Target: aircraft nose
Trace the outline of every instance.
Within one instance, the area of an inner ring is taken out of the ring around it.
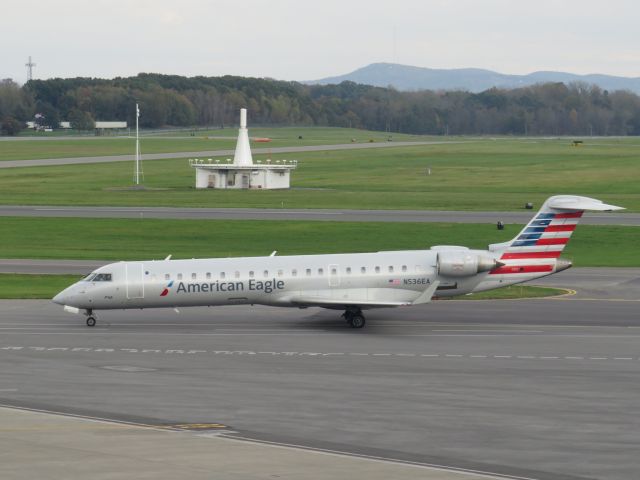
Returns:
[[[65,301],[67,297],[65,291],[61,291],[56,295],[52,298],[52,301],[57,304],[61,305],[65,305]]]

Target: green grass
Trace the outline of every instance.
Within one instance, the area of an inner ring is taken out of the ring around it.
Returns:
[[[47,137],[47,140],[30,140],[22,139],[18,141],[9,140],[0,142],[0,160],[16,160],[115,155],[133,155],[135,148],[135,139],[123,137],[88,137],[82,138]],[[370,139],[379,142],[386,142],[390,134],[353,129],[294,127],[284,128],[250,128],[250,137],[269,137],[272,141],[267,143],[251,142],[253,148],[271,148],[287,146],[295,146],[350,143],[353,138],[358,143],[368,143]],[[144,154],[158,153],[187,152],[227,149],[235,148],[237,133],[237,128],[228,128],[223,130],[205,131],[197,131],[193,137],[187,132],[168,132],[164,134],[140,137],[141,151]],[[428,138],[401,134],[391,134],[395,141],[423,139]]]
[[[279,191],[249,191],[195,190],[194,171],[185,159],[147,161],[143,163],[145,186],[164,190],[123,191],[116,188],[132,185],[133,162],[105,164],[6,169],[0,170],[0,204],[111,205],[219,207],[399,209],[484,210],[514,210],[531,201],[538,207],[549,195],[565,193],[591,196],[640,212],[640,139],[599,139],[578,148],[570,147],[569,140],[457,139],[464,142],[395,148],[296,153],[272,157],[299,160],[299,165],[292,175],[292,189]],[[0,150],[8,145],[21,142],[0,142]],[[266,159],[265,155],[255,155],[255,159]],[[431,175],[424,174],[431,167]]]
[[[513,285],[503,288],[455,297],[445,297],[446,300],[500,300],[530,298],[538,298],[554,296],[566,294],[568,290],[549,287],[544,287],[525,285]]]
[[[56,294],[73,283],[79,280],[81,276],[75,275],[34,275],[12,274],[0,274],[0,299],[40,299],[51,298]]]
[[[521,227],[508,224],[504,231],[497,231],[494,225],[425,223],[328,222],[320,221],[213,221],[191,220],[50,218],[21,218],[5,217],[0,220],[0,258],[139,260],[161,259],[170,254],[175,258],[253,256],[267,255],[277,249],[280,255],[391,250],[426,249],[433,245],[460,245],[484,249],[490,243],[505,241],[515,236]],[[574,261],[575,266],[640,266],[640,254],[638,250],[638,229],[634,227],[606,226],[579,226],[563,256]]]

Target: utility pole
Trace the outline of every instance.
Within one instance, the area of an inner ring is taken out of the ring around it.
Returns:
[[[139,120],[140,112],[139,107],[137,102],[136,104],[136,143],[135,166],[135,184],[138,185],[140,184],[141,169],[140,164],[140,155],[139,132]]]
[[[32,58],[33,57],[29,56],[28,61],[25,65],[27,68],[27,81],[31,81],[33,78],[33,67],[37,65],[36,64],[32,62]]]

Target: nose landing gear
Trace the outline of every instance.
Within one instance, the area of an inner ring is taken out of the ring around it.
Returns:
[[[362,328],[366,325],[366,320],[359,307],[348,307],[343,315],[349,325],[353,328]]]

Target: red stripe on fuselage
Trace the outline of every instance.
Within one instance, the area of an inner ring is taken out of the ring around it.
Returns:
[[[548,251],[544,252],[522,252],[504,253],[501,257],[501,259],[526,259],[549,258],[557,258],[561,255],[562,251]]]
[[[564,213],[556,214],[554,218],[554,219],[573,218],[581,218],[584,212],[585,211],[581,211],[577,212],[569,213]]]
[[[544,239],[542,238],[537,240],[535,245],[537,246],[548,245],[563,245],[569,242],[569,238],[552,238]]]
[[[576,227],[576,224],[570,224],[566,225],[550,225],[546,227],[544,231],[545,233],[550,232],[559,232],[574,231]]]
[[[553,272],[553,265],[510,265],[508,266],[503,266],[491,271],[490,274],[506,274],[529,273],[538,273]]]

